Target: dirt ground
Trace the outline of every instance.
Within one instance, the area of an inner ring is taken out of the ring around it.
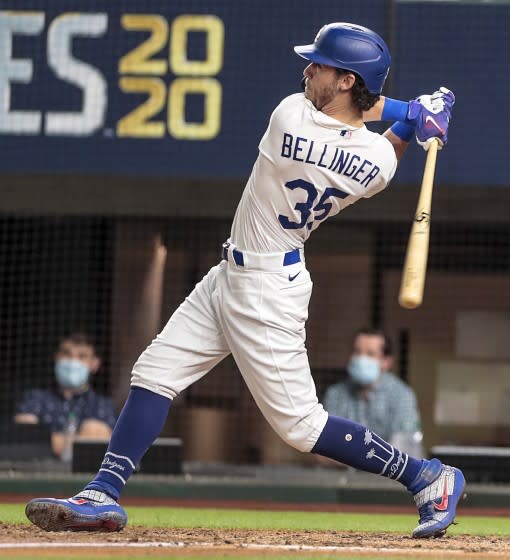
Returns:
[[[501,537],[485,537],[462,535],[448,535],[440,539],[420,540],[391,533],[365,533],[334,531],[244,530],[177,529],[130,527],[119,533],[48,533],[31,526],[0,523],[0,552],[5,543],[39,543],[38,556],[44,557],[44,546],[48,543],[61,543],[64,551],[67,544],[88,543],[99,548],[94,554],[104,553],[107,548],[109,555],[119,557],[122,550],[121,545],[132,546],[159,543],[164,547],[179,544],[179,555],[186,551],[197,555],[197,550],[215,551],[222,556],[245,556],[248,551],[256,551],[258,556],[269,556],[279,549],[280,553],[292,550],[296,553],[300,547],[310,553],[327,551],[322,547],[335,547],[331,550],[338,556],[342,549],[363,556],[363,551],[372,556],[378,551],[395,554],[400,550],[406,558],[425,556],[436,558],[458,557],[475,558],[510,558],[510,539]],[[53,557],[59,556],[54,548],[50,551]]]
[[[257,558],[313,556],[370,558],[445,559],[460,558],[482,560],[493,558],[510,560],[510,537],[484,537],[468,535],[447,535],[441,539],[423,540],[413,539],[409,536],[392,533],[372,533],[329,531],[249,530],[152,528],[129,526],[121,533],[71,533],[67,532],[47,533],[31,525],[17,525],[0,522],[0,559],[7,552],[16,558],[33,557],[35,551],[38,558],[70,558],[87,553],[87,557],[138,558],[176,557],[181,558]],[[383,513],[412,513],[416,510],[409,506],[385,506],[330,504],[272,504],[270,509],[320,511],[366,511]],[[175,500],[150,498],[151,505],[182,507],[239,507],[243,509],[266,509],[268,504],[252,501],[224,502],[205,500]],[[487,516],[487,523],[490,523],[490,515],[510,516],[510,508],[478,509],[469,508],[465,512]],[[141,498],[126,498],[122,505],[147,505],[148,500]],[[24,501],[18,496],[2,496],[2,501],[17,503]],[[6,546],[14,543],[17,548],[7,550]],[[31,547],[20,548],[25,543]]]

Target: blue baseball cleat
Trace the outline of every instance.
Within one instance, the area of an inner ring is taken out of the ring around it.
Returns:
[[[92,490],[86,490],[69,499],[41,498],[32,500],[27,504],[25,511],[27,518],[37,526],[46,531],[100,531],[113,532],[122,530],[127,523],[127,515],[123,508],[114,500],[105,494]]]
[[[425,479],[431,480],[428,484],[420,489],[414,493],[414,499],[420,515],[419,524],[412,532],[412,538],[423,538],[440,537],[445,534],[446,530],[454,521],[459,500],[464,497],[465,479],[462,472],[456,468],[444,465],[437,459],[432,459],[426,468]]]

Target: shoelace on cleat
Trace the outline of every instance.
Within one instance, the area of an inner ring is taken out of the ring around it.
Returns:
[[[419,523],[421,524],[425,523],[434,519],[434,515],[435,511],[433,507],[433,503],[431,502],[427,502],[420,507],[418,511],[420,516]]]

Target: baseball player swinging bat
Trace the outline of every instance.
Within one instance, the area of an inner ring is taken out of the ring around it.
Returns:
[[[305,91],[286,96],[274,110],[259,146],[259,153],[234,216],[229,238],[223,245],[219,263],[212,267],[173,314],[164,328],[140,356],[132,369],[131,388],[97,475],[80,493],[68,499],[37,498],[26,504],[26,517],[45,531],[66,530],[119,531],[127,524],[127,514],[117,500],[134,469],[163,428],[173,399],[230,354],[262,413],[279,436],[294,448],[332,459],[355,468],[401,482],[412,494],[421,519],[412,533],[413,539],[441,536],[454,521],[458,502],[464,494],[465,479],[461,471],[436,459],[420,459],[398,449],[368,428],[349,419],[329,414],[319,402],[308,359],[305,326],[313,283],[304,259],[304,243],[325,220],[362,198],[369,198],[386,188],[412,135],[427,149],[436,139],[445,144],[453,95],[448,89],[405,102],[380,98],[391,60],[387,45],[377,33],[356,24],[336,22],[322,26],[312,44],[294,46],[294,51],[308,62],[304,69]],[[372,108],[380,118],[396,121],[382,136],[369,130],[364,123]],[[377,358],[361,356],[371,370],[380,367]]]
[[[434,180],[437,152],[440,142],[435,138],[431,143],[428,150],[419,198],[413,223],[408,242],[406,255],[399,295],[399,303],[403,308],[412,309],[422,304],[429,248],[431,204]]]

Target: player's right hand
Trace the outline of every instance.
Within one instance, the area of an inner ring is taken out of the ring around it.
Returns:
[[[448,137],[448,129],[454,103],[455,103],[455,97],[452,91],[444,87],[439,87],[441,88],[430,95],[422,95],[410,101],[407,118],[415,127],[416,138],[418,143],[427,151],[434,138],[438,140],[439,144],[438,149],[440,149],[447,143]]]

